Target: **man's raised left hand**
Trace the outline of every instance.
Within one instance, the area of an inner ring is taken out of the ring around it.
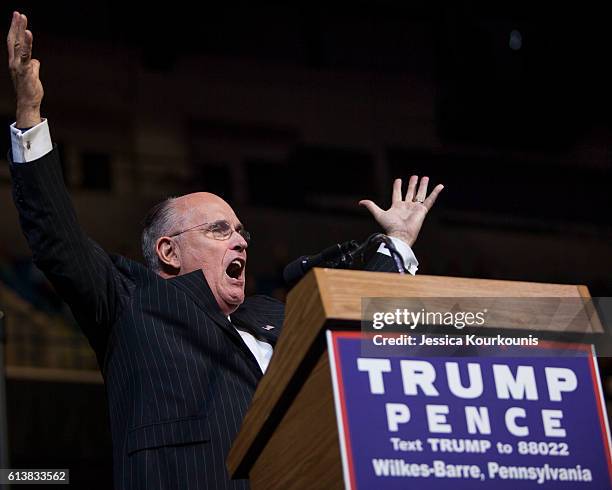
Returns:
[[[407,192],[404,199],[402,192],[402,179],[394,179],[391,207],[387,210],[381,209],[377,204],[370,200],[363,200],[358,203],[367,208],[388,236],[399,238],[412,247],[417,238],[427,213],[431,209],[444,186],[439,183],[427,197],[429,178],[425,176],[419,180],[419,176],[413,175],[409,179]]]

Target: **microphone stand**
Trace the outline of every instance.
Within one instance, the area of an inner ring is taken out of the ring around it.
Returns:
[[[7,419],[7,409],[5,383],[5,363],[4,356],[5,340],[4,313],[0,310],[0,469],[9,469],[9,455]]]

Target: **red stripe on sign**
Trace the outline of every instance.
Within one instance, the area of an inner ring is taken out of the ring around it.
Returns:
[[[599,381],[599,378],[597,374],[597,368],[595,364],[595,357],[592,352],[589,358],[589,363],[590,371],[595,393],[597,410],[601,427],[601,431],[604,448],[607,460],[610,482],[612,486],[612,462],[609,444],[607,425],[604,418],[606,415],[603,405],[603,398]]]
[[[334,353],[336,370],[336,375],[338,383],[338,389],[340,400],[344,430],[345,444],[348,463],[351,489],[357,490],[352,451],[350,440],[348,416],[346,406],[346,402],[344,394],[344,388],[342,372],[340,361],[338,342],[338,338],[352,338],[361,336],[360,332],[345,332],[341,333],[332,332]]]

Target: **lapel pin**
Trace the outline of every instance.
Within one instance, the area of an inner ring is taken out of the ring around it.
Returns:
[[[262,327],[264,329],[268,331],[269,331],[275,328],[274,326],[270,325],[264,325],[266,326]]]

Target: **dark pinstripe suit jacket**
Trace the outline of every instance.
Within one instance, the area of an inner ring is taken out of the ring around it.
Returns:
[[[56,149],[37,161],[11,165],[14,200],[18,210],[22,228],[32,250],[34,262],[47,276],[70,307],[96,353],[106,386],[113,443],[115,489],[195,489],[248,488],[247,481],[230,481],[225,466],[225,459],[262,373],[254,357],[233,326],[219,309],[201,271],[165,280],[138,263],[119,256],[109,255],[82,232],[63,182],[58,156]],[[282,326],[285,305],[271,298],[253,295],[231,317],[233,323],[274,345]],[[367,269],[392,270],[392,262],[385,256],[377,253]],[[261,327],[274,326],[270,331]]]

